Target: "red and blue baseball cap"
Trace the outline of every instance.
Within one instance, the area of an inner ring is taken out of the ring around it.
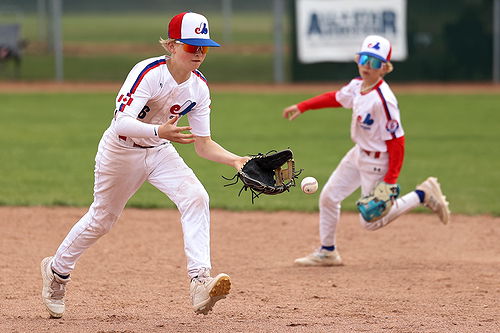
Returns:
[[[386,38],[376,35],[370,35],[365,38],[362,44],[361,51],[356,54],[362,55],[366,55],[374,57],[384,62],[389,62],[391,58],[392,48],[391,44]]]
[[[178,40],[186,44],[197,46],[219,47],[221,45],[210,39],[208,21],[204,16],[196,13],[188,12],[183,12],[173,17],[170,22],[168,28],[168,36],[169,38]]]

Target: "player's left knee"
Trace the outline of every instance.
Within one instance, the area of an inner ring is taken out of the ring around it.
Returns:
[[[319,201],[320,205],[324,207],[326,206],[330,206],[330,207],[334,206],[340,208],[340,204],[341,200],[331,193],[326,191],[322,191],[320,195],[320,197]]]
[[[94,216],[92,216],[92,221],[90,226],[94,233],[101,236],[109,232],[117,220],[119,216],[104,209],[97,209]]]
[[[192,205],[199,206],[208,206],[209,204],[209,196],[206,190],[202,187],[200,188],[199,188],[196,194],[197,195],[192,196],[191,200],[192,204]]]
[[[186,193],[185,200],[189,206],[200,207],[208,207],[209,203],[209,196],[207,192],[203,186],[198,180],[191,182],[185,187]]]

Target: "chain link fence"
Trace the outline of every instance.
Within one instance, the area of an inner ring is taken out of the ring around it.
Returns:
[[[171,17],[182,11],[191,11],[204,14],[210,21],[212,38],[224,46],[212,49],[201,69],[210,82],[245,82],[268,83],[275,81],[275,18],[273,14],[273,1],[267,0],[244,1],[240,0],[193,0],[175,1],[145,0],[141,1],[125,0],[94,0],[78,1],[60,0],[64,6],[61,24],[64,70],[64,79],[76,81],[122,81],[132,66],[143,59],[164,53],[157,40],[167,34],[167,25]],[[407,60],[395,63],[396,70],[390,75],[392,81],[491,81],[493,69],[493,0],[407,0],[407,35],[409,56]],[[49,7],[50,0],[3,0],[0,4],[0,25],[17,24],[21,29],[19,44],[23,56],[17,73],[13,61],[0,58],[0,80],[20,79],[25,80],[50,80],[54,78],[55,58],[53,52],[54,41],[50,37],[54,35]],[[283,0],[286,5],[283,26],[284,81],[341,81],[351,78],[355,72],[355,67],[345,63],[323,63],[304,65],[297,61],[293,31],[293,0]]]

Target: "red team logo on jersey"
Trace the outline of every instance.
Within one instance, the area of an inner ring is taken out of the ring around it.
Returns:
[[[172,118],[176,115],[181,116],[186,114],[193,109],[193,108],[196,104],[196,102],[193,102],[189,100],[188,100],[181,106],[177,104],[173,105],[170,109],[170,113],[173,114],[169,116],[170,120]]]
[[[393,119],[389,120],[388,121],[386,124],[386,130],[391,133],[395,133],[399,127],[399,124],[397,120]]]

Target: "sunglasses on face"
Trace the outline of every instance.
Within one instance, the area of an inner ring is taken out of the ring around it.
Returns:
[[[360,55],[358,60],[358,64],[361,65],[367,65],[367,64],[373,69],[380,69],[382,66],[383,61],[377,58],[367,55]]]
[[[202,54],[206,54],[208,52],[209,48],[208,46],[198,46],[186,44],[182,42],[178,41],[175,41],[175,43],[180,44],[183,46],[183,50],[186,52],[196,54],[194,53],[201,52]]]

